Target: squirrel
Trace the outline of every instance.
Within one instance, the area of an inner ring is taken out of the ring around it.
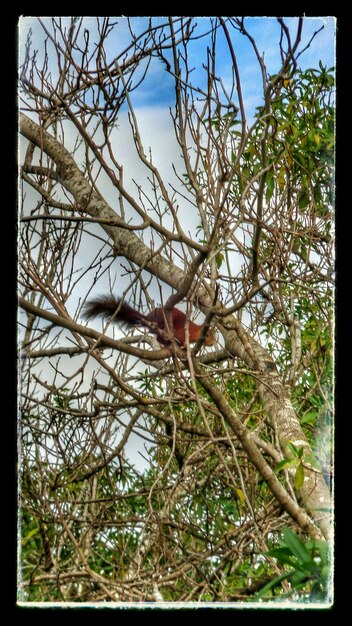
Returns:
[[[191,321],[187,321],[187,315],[178,309],[174,308],[168,312],[162,307],[154,309],[146,315],[134,309],[120,298],[116,298],[110,295],[104,295],[88,301],[84,306],[83,313],[83,317],[87,320],[100,316],[107,318],[111,317],[112,321],[118,323],[131,327],[139,325],[149,328],[151,332],[156,333],[159,343],[165,345],[171,343],[172,339],[176,340],[181,346],[185,346],[186,342],[186,329],[188,326],[188,334],[190,343],[196,342],[200,337],[202,329],[202,325],[198,325]],[[209,346],[214,345],[215,341],[214,335],[212,331],[208,329],[204,341],[205,345]]]

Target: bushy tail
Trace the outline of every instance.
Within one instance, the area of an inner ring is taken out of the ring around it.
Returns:
[[[82,314],[85,320],[89,320],[99,316],[107,318],[111,317],[115,323],[122,323],[131,326],[144,323],[144,316],[134,309],[119,298],[115,298],[110,295],[104,295],[88,301],[84,306]]]

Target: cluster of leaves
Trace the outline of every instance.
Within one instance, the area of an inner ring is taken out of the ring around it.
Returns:
[[[275,577],[260,590],[255,599],[268,599],[273,597],[275,590],[280,589],[280,599],[292,598],[304,601],[316,602],[329,600],[331,591],[330,586],[331,576],[328,545],[327,541],[310,540],[304,543],[300,537],[290,529],[285,527],[279,540],[279,547],[274,548],[267,552],[267,556],[275,558],[287,571],[280,575]],[[281,582],[287,579],[290,583],[291,589],[287,594],[281,594]]]
[[[279,472],[283,469],[294,469],[294,485],[297,491],[301,490],[304,480],[305,472],[304,467],[304,463],[307,463],[321,471],[320,465],[311,453],[305,454],[305,450],[303,446],[298,448],[290,441],[287,446],[287,456],[275,466],[275,472]]]
[[[299,208],[303,213],[313,199],[318,216],[325,216],[333,202],[334,125],[333,91],[334,81],[333,68],[326,69],[320,62],[319,69],[297,70],[292,79],[285,81],[278,94],[271,104],[273,116],[270,120],[271,138],[268,142],[268,157],[270,162],[275,163],[275,169],[269,171],[266,181],[266,202],[270,201],[276,188],[283,193],[289,179],[292,196],[297,195]],[[250,163],[254,156],[259,153],[258,143],[254,142],[250,152],[245,155]]]

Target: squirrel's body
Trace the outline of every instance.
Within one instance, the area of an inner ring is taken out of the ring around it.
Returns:
[[[86,303],[83,314],[86,319],[91,319],[95,317],[100,316],[107,318],[111,317],[113,322],[124,324],[130,327],[140,325],[149,328],[150,331],[156,333],[160,343],[165,345],[171,342],[172,338],[183,346],[186,344],[186,332],[188,327],[189,342],[193,343],[197,341],[201,335],[202,327],[187,319],[186,314],[179,310],[174,308],[168,312],[162,308],[157,308],[145,315],[136,310],[119,298],[115,298],[110,296],[101,296]],[[208,330],[204,341],[205,345],[213,345],[215,341],[212,332]]]

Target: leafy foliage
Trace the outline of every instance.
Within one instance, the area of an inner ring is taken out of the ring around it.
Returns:
[[[289,528],[287,527],[283,529],[282,537],[279,540],[279,547],[268,551],[267,555],[273,557],[281,564],[288,567],[288,571],[274,578],[257,594],[257,598],[267,598],[274,592],[275,588],[284,580],[289,580],[291,588],[290,592],[280,597],[297,597],[304,601],[312,601],[317,602],[326,600],[330,593],[330,569],[328,545],[326,541],[314,541],[310,540],[305,543]]]

